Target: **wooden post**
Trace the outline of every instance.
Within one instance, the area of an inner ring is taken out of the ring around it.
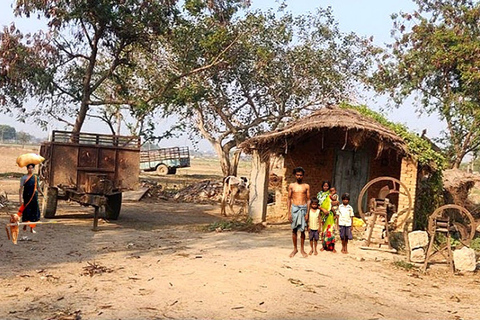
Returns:
[[[269,178],[270,156],[264,157],[255,149],[252,156],[252,167],[250,181],[249,206],[249,217],[252,219],[253,223],[259,223],[267,221],[266,220],[268,193]]]

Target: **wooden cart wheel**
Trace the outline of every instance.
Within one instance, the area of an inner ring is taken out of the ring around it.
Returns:
[[[365,195],[368,191],[374,184],[381,183],[390,187],[393,187],[390,192],[390,194],[394,193],[406,196],[408,200],[408,206],[405,208],[397,212],[399,219],[397,222],[397,226],[402,226],[406,220],[412,215],[413,209],[413,204],[412,197],[408,189],[404,183],[399,180],[395,178],[386,176],[382,176],[374,179],[368,182],[362,189],[359,195],[357,204],[359,213],[362,219],[366,222],[365,214],[363,210],[363,199]]]
[[[157,166],[156,169],[157,174],[162,175],[167,175],[169,173],[169,169],[165,164],[161,164]]]
[[[430,215],[428,223],[428,232],[430,236],[433,236],[435,232],[435,228],[434,221],[437,218],[448,218],[453,226],[452,232],[458,233],[459,239],[462,244],[466,246],[469,246],[475,235],[476,229],[476,225],[475,221],[473,217],[469,211],[463,207],[456,205],[452,204],[448,204],[440,207],[437,209]]]
[[[107,219],[113,220],[117,220],[120,214],[122,202],[122,194],[121,192],[110,195],[106,195],[107,199],[105,206],[105,214]]]

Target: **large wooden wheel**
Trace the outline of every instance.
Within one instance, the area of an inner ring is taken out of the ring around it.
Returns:
[[[440,218],[449,218],[450,224],[451,224],[450,233],[454,233],[454,238],[458,238],[458,239],[464,246],[468,246],[471,242],[475,235],[476,228],[476,224],[474,219],[470,212],[463,207],[456,205],[452,204],[448,204],[440,207],[437,209],[430,215],[428,223],[428,232],[431,237],[435,234],[435,225],[434,220]]]
[[[368,182],[362,189],[359,195],[358,200],[358,211],[362,219],[366,222],[365,213],[363,207],[364,202],[363,198],[374,185],[379,185],[388,186],[389,189],[387,193],[385,193],[385,197],[388,197],[389,194],[397,194],[405,196],[408,200],[408,206],[401,210],[397,212],[398,219],[396,225],[399,226],[403,225],[412,214],[413,210],[413,202],[412,197],[408,189],[404,183],[399,180],[395,178],[386,176],[382,176],[374,179]]]

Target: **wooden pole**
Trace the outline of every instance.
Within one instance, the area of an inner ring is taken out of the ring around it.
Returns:
[[[6,226],[14,226],[31,225],[36,224],[34,225],[41,224],[58,223],[58,221],[38,221],[34,222],[27,222],[11,223],[7,223]]]

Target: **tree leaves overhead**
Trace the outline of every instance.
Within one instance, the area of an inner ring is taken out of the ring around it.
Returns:
[[[63,122],[79,132],[86,117],[95,117],[107,123],[114,133],[113,118],[120,122],[126,109],[137,122],[128,125],[132,131],[154,136],[155,117],[174,115],[178,117],[178,127],[203,136],[210,141],[222,160],[222,168],[225,174],[234,173],[237,165],[230,163],[230,151],[250,136],[282,127],[285,123],[326,105],[342,102],[357,94],[358,80],[363,79],[370,66],[369,55],[374,51],[369,41],[352,34],[341,34],[330,9],[319,9],[313,13],[301,16],[293,16],[281,5],[279,11],[248,11],[249,0],[186,0],[181,2],[148,0],[90,1],[85,0],[53,1],[22,0],[17,2],[16,14],[43,17],[48,21],[48,31],[31,36],[29,40],[14,28],[1,33],[0,58],[2,62],[0,84],[0,103],[9,108],[22,110],[26,101],[35,98],[39,105],[23,114],[44,125],[52,119]]]
[[[480,71],[480,7],[477,1],[463,0],[416,0],[419,9],[414,12],[394,15],[394,29],[392,33],[396,41],[391,45],[389,53],[384,55],[379,62],[378,70],[373,79],[373,83],[378,91],[389,93],[396,103],[402,103],[410,95],[415,94],[418,111],[428,113],[438,113],[447,124],[447,129],[439,141],[443,143],[452,167],[458,167],[465,155],[471,152],[476,152],[480,146]]]
[[[368,40],[359,38],[353,34],[341,34],[330,10],[319,9],[316,13],[296,17],[286,12],[246,12],[242,15],[233,16],[230,22],[216,20],[215,16],[204,15],[191,20],[191,24],[184,30],[176,29],[173,36],[180,40],[174,41],[172,50],[178,59],[177,66],[185,72],[192,69],[205,68],[180,82],[171,93],[169,110],[184,116],[183,120],[190,124],[192,129],[211,142],[221,159],[224,174],[235,174],[235,165],[230,163],[229,154],[233,148],[251,136],[279,128],[288,122],[323,106],[347,100],[355,94],[358,82],[368,69],[371,46]]]
[[[0,103],[10,108],[22,108],[29,99],[36,99],[40,104],[35,110],[25,113],[25,117],[32,116],[41,124],[52,118],[65,122],[73,126],[74,132],[80,130],[94,100],[96,106],[110,104],[102,93],[113,91],[105,86],[122,77],[118,70],[131,65],[135,50],[152,51],[151,45],[157,43],[159,37],[168,35],[179,12],[174,1],[138,0],[104,1],[75,0],[71,1],[49,1],[24,0],[16,2],[15,13],[27,17],[34,15],[47,20],[48,30],[26,38],[13,26],[0,34],[2,44],[0,51],[2,66],[0,82]],[[121,101],[115,100],[115,104],[128,104],[132,101]],[[126,88],[120,86],[114,89],[121,91]],[[75,119],[75,123],[68,122],[71,118]]]

